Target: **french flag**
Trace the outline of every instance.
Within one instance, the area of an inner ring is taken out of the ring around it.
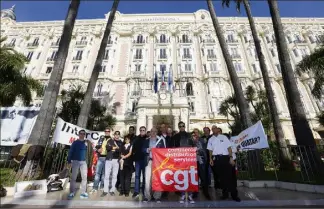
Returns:
[[[173,82],[172,73],[172,69],[170,66],[168,77],[168,88],[169,92],[173,92],[174,90]]]

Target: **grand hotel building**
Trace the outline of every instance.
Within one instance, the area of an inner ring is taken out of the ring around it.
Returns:
[[[98,82],[93,97],[101,99],[109,108],[117,119],[116,130],[126,131],[129,125],[141,126],[145,125],[149,129],[162,122],[176,128],[179,121],[184,121],[187,125],[189,130],[215,124],[228,131],[227,119],[218,112],[221,102],[228,96],[232,95],[233,91],[222,54],[212,24],[208,10],[199,10],[193,13],[165,14],[122,14],[117,12],[112,31],[107,47]],[[6,44],[25,54],[29,61],[23,72],[39,80],[46,85],[51,73],[59,42],[62,31],[63,20],[55,21],[17,22],[13,8],[1,11],[1,35],[8,37]],[[101,19],[85,19],[76,21],[62,82],[62,89],[67,89],[73,85],[81,84],[86,87],[90,77],[98,51],[108,15]],[[243,17],[220,17],[219,20],[222,25],[233,62],[244,89],[250,84],[257,89],[263,89],[263,83],[258,61],[247,18]],[[284,129],[285,137],[294,145],[294,135],[286,100],[285,94],[271,21],[269,17],[255,18],[260,36],[263,51],[266,59],[280,117]],[[324,34],[324,18],[282,18],[293,67],[306,55],[314,51],[319,44],[319,35]],[[310,93],[314,80],[307,76],[297,78],[299,88],[310,125],[316,138],[324,138],[316,118],[317,113],[324,108],[324,99],[316,101]],[[159,78],[159,89],[163,70],[167,87],[169,75],[175,84],[171,91],[160,89],[159,93],[155,93],[153,84],[155,71]],[[32,103],[36,106],[41,106],[42,98],[35,97]],[[21,105],[18,101],[15,105]]]

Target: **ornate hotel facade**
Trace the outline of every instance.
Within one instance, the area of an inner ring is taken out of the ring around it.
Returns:
[[[117,120],[116,130],[126,131],[130,125],[134,125],[138,128],[143,125],[149,129],[163,122],[176,129],[178,121],[184,121],[187,125],[189,130],[215,124],[228,131],[227,119],[219,113],[220,103],[233,92],[226,66],[212,24],[208,10],[199,10],[193,13],[181,14],[122,14],[117,11],[112,32],[110,36],[96,89],[93,98],[99,98],[110,108]],[[6,44],[25,54],[29,61],[23,72],[41,81],[46,85],[52,71],[62,30],[63,21],[17,22],[13,8],[1,11],[1,35],[8,37]],[[62,89],[67,89],[74,85],[80,84],[86,87],[92,71],[108,16],[107,13],[103,19],[88,19],[76,21],[63,76]],[[258,89],[264,89],[258,61],[247,18],[227,17],[220,17],[219,20],[224,30],[224,34],[238,75],[244,90],[249,84]],[[294,145],[294,136],[281,75],[271,19],[267,17],[255,18],[271,80],[280,117],[284,129],[285,137]],[[324,18],[282,18],[284,25],[293,67],[306,55],[315,50],[319,43],[319,35],[324,34]],[[324,108],[324,100],[315,100],[311,94],[313,79],[306,75],[297,79],[299,88],[310,125],[316,138],[324,138],[319,135],[320,128],[316,118],[317,113]],[[159,93],[154,93],[154,80],[156,74],[159,78]],[[33,104],[40,107],[42,99],[35,96]],[[161,81],[163,73],[166,89],[162,88]],[[173,88],[168,87],[169,80],[173,80]]]

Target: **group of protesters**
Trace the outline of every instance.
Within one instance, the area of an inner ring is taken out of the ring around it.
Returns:
[[[222,189],[222,200],[228,199],[229,193],[234,201],[240,201],[237,190],[237,182],[235,168],[235,156],[228,135],[222,133],[222,129],[212,125],[212,135],[209,127],[203,128],[203,134],[201,137],[199,129],[195,129],[190,133],[186,131],[184,122],[178,122],[179,131],[175,131],[163,124],[161,124],[158,131],[155,127],[147,131],[145,126],[139,127],[139,135],[135,136],[135,127],[129,127],[129,133],[122,138],[120,132],[116,130],[112,135],[110,127],[104,130],[104,135],[98,141],[95,147],[95,153],[98,157],[93,185],[90,195],[94,194],[103,189],[101,197],[117,195],[128,197],[131,191],[131,183],[132,175],[135,171],[135,185],[131,196],[135,200],[139,200],[141,194],[143,202],[153,201],[161,202],[162,197],[167,199],[169,192],[160,192],[152,191],[152,148],[164,148],[197,147],[197,166],[199,179],[203,194],[207,200],[211,200],[209,189],[211,186],[211,176],[214,176],[214,189]],[[80,130],[78,140],[74,141],[70,148],[68,156],[68,167],[72,169],[69,199],[75,196],[76,180],[80,169],[82,179],[80,189],[80,198],[88,198],[87,187],[87,172],[88,168],[86,163],[87,145],[85,142],[85,130]],[[180,197],[180,203],[189,202],[193,204],[198,196],[198,192],[187,192],[179,191]]]

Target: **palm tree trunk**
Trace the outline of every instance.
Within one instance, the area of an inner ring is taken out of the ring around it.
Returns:
[[[218,21],[214,8],[212,0],[207,0],[207,3],[213,24],[223,55],[225,60],[230,77],[231,81],[235,94],[236,99],[238,106],[241,120],[245,129],[253,125],[251,120],[249,106],[247,101],[245,97],[238,77],[229,53],[227,45],[224,38],[222,29]],[[264,171],[264,167],[261,158],[260,152],[257,150],[253,151],[249,151],[248,154],[249,168],[250,174],[254,174]]]
[[[272,88],[264,56],[262,52],[260,41],[258,37],[257,31],[248,0],[243,0],[243,2],[249,22],[256,50],[260,65],[261,73],[262,71],[263,80],[269,105],[270,112],[274,130],[276,140],[279,145],[280,167],[282,169],[293,169],[293,166],[291,162],[291,157],[289,151],[288,151],[286,142],[284,137],[284,133],[281,125],[279,117],[278,112],[274,98],[274,94]]]
[[[80,0],[72,0],[69,7],[67,16],[65,20],[64,25],[63,31],[59,45],[57,56],[57,59],[55,60],[53,70],[50,77],[48,85],[45,91],[44,98],[36,121],[29,138],[27,143],[42,145],[46,145],[51,131],[53,119],[54,119],[57,99],[64,70],[65,64],[68,54],[69,46],[71,41],[73,28],[80,4]]]
[[[222,29],[218,21],[215,10],[213,5],[212,0],[207,0],[207,3],[213,24],[219,43],[225,60],[230,77],[231,81],[235,94],[236,99],[238,104],[239,110],[243,124],[244,124],[244,128],[249,128],[252,124],[252,122],[250,116],[250,112],[248,104],[244,96],[244,94],[241,85],[230,56],[227,45],[224,38]]]
[[[91,75],[90,80],[88,84],[84,99],[84,101],[82,105],[80,115],[79,114],[77,125],[81,127],[86,127],[89,113],[90,111],[93,94],[98,78],[105,52],[106,47],[108,42],[108,40],[112,27],[112,26],[118,6],[120,0],[114,0],[109,16],[106,26],[106,27],[101,43],[97,57],[95,63],[94,68]]]
[[[296,138],[297,144],[303,146],[308,146],[301,151],[302,158],[305,160],[303,164],[304,171],[311,170],[314,172],[319,171],[322,166],[322,163],[316,147],[316,143],[314,139],[313,135],[306,117],[305,111],[303,107],[294,72],[291,63],[289,55],[288,48],[285,38],[285,36],[280,16],[277,0],[268,0],[268,3],[272,20],[279,58],[281,69],[282,76],[287,98],[290,114],[291,119],[293,126],[294,133]]]
[[[48,85],[45,91],[44,98],[37,118],[28,141],[29,144],[37,145],[46,146],[48,142],[52,127],[53,120],[56,114],[56,104],[62,78],[67,57],[72,36],[72,33],[80,4],[80,0],[71,0],[67,15],[65,20],[62,34],[58,49],[57,58],[54,63],[54,67],[49,80]],[[35,162],[29,161],[26,164],[25,168],[29,168]]]

